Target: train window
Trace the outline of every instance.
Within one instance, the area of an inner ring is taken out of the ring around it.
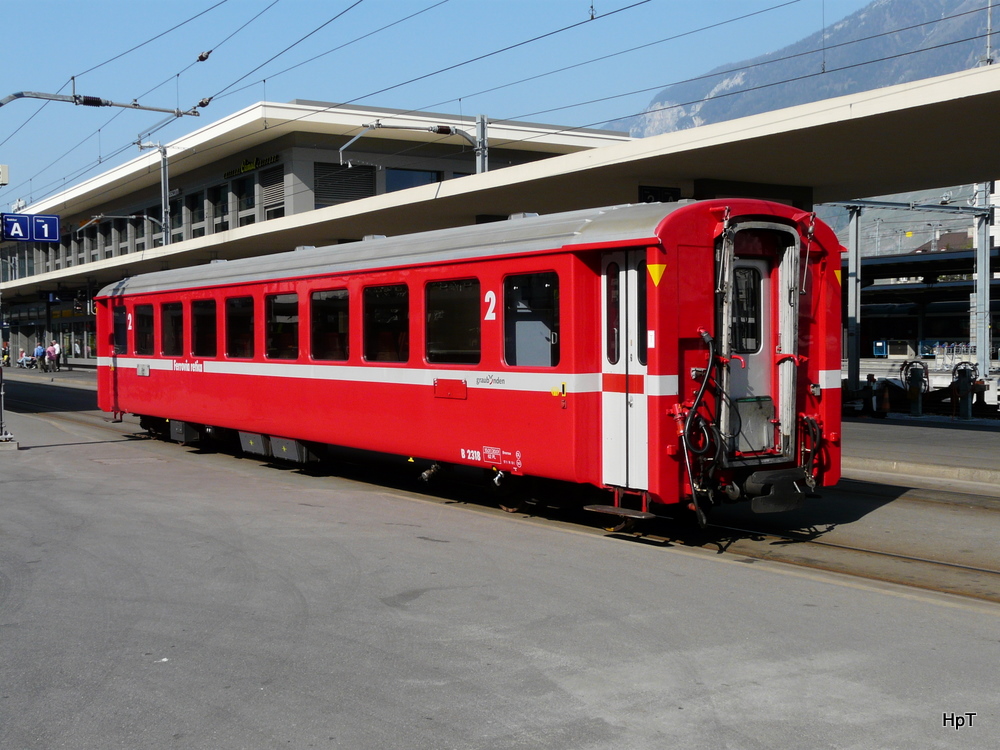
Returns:
[[[509,276],[504,281],[504,301],[505,309],[504,332],[504,349],[506,364],[514,366],[557,366],[560,358],[559,331],[560,322],[559,309],[559,288],[558,277],[555,271],[525,275]]]
[[[637,264],[637,314],[638,322],[637,339],[638,349],[637,356],[640,364],[644,366],[647,364],[648,340],[648,323],[647,319],[648,309],[647,266],[644,260]]]
[[[432,363],[479,364],[481,357],[480,284],[476,278],[428,283],[426,290],[426,360]]]
[[[265,296],[265,303],[266,336],[265,347],[266,357],[277,359],[298,359],[298,340],[299,322],[298,295],[293,293]]]
[[[194,300],[192,304],[192,354],[196,357],[217,357],[217,317],[215,300]]]
[[[409,315],[408,298],[408,289],[406,285],[392,285],[365,288],[363,295],[364,319],[364,358],[369,361],[394,362],[404,362],[408,360]]]
[[[349,294],[347,289],[316,291],[311,296],[311,351],[313,359],[343,361],[349,358],[348,334],[349,330]]]
[[[620,356],[620,340],[621,336],[620,319],[620,269],[618,263],[609,263],[606,270],[606,281],[605,300],[607,312],[606,325],[606,356],[609,363],[613,365],[618,363]]]
[[[226,356],[234,358],[252,358],[254,354],[254,302],[252,297],[235,297],[226,300]]]
[[[759,351],[761,344],[761,309],[762,283],[760,270],[750,267],[739,267],[734,270],[734,293],[732,311],[732,349],[734,353],[751,354]]]
[[[166,356],[181,356],[184,350],[183,343],[183,308],[181,302],[162,304],[160,309],[161,315],[161,353]]]
[[[135,322],[134,343],[134,351],[136,355],[154,355],[154,322],[152,305],[137,305],[134,309]]]
[[[127,348],[128,315],[125,305],[115,305],[112,312],[113,320],[113,340],[112,345],[113,349],[112,354],[127,354]]]

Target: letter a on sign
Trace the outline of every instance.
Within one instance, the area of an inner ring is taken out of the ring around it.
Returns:
[[[29,217],[21,215],[3,215],[3,235],[5,239],[18,240],[29,240]]]
[[[31,227],[29,223],[31,217],[20,214],[3,214],[3,238],[6,240],[20,240],[23,242],[31,239]]]

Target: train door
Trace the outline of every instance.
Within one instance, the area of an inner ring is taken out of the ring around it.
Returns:
[[[720,326],[720,355],[730,363],[722,371],[724,397],[719,407],[720,425],[727,436],[728,455],[737,460],[785,460],[793,455],[796,420],[797,327],[799,296],[799,257],[797,236],[784,229],[754,225],[739,229],[723,242],[721,275],[730,280],[723,288]]]
[[[647,294],[645,250],[632,250],[605,254],[602,261],[602,428],[603,484],[637,490],[648,490],[648,420],[646,382],[648,334],[647,321]]]

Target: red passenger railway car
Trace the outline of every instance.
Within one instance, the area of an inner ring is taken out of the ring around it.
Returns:
[[[723,501],[749,499],[757,512],[795,508],[813,487],[837,482],[840,464],[840,247],[832,231],[808,212],[759,200],[735,199],[590,209],[290,252],[140,275],[107,287],[97,297],[99,404],[104,411],[137,413],[147,426],[183,442],[238,433],[245,452],[303,461],[327,445],[412,457],[424,468],[451,465],[483,467],[499,482],[552,480],[608,490],[606,504],[594,508],[626,517],[650,517],[680,502],[700,516]]]

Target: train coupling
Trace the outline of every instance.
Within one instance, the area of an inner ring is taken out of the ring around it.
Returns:
[[[744,483],[744,490],[751,498],[751,510],[756,513],[769,513],[793,510],[799,507],[804,499],[815,487],[815,478],[803,467],[755,471]]]

